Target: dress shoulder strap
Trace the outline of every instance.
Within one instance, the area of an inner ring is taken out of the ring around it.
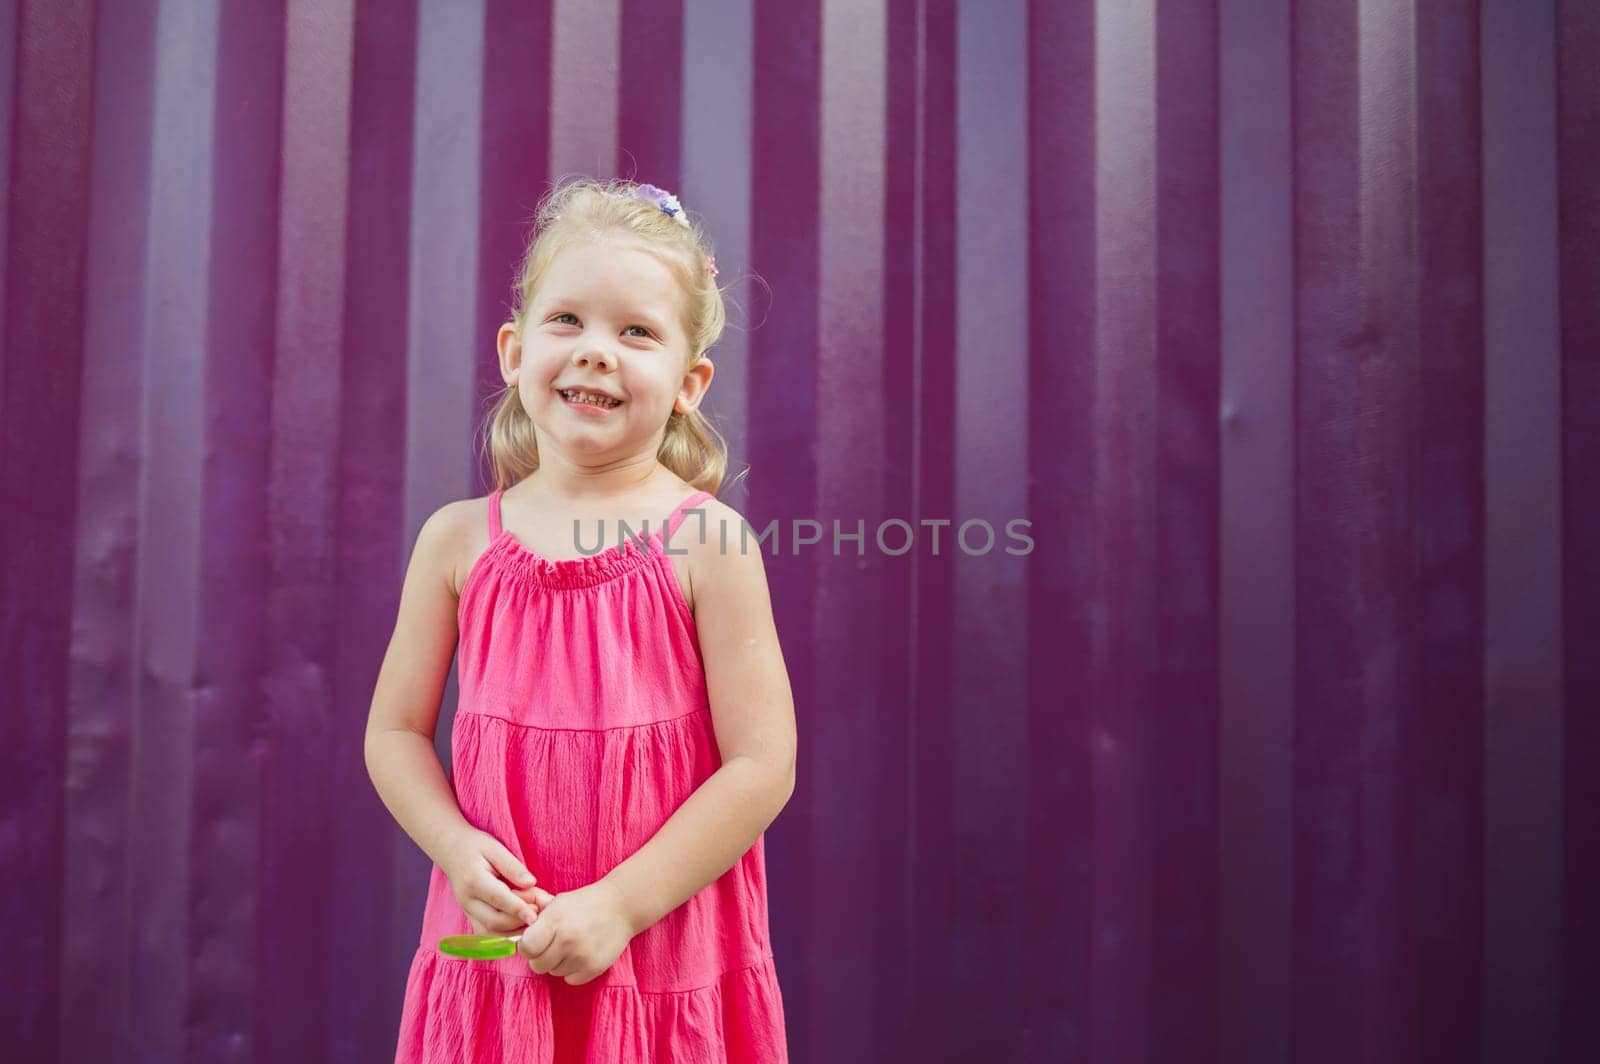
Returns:
[[[713,493],[705,491],[700,491],[687,498],[676,507],[668,518],[666,535],[669,540],[673,538],[677,532],[679,526],[686,517],[688,511],[702,501],[711,497]]]
[[[488,496],[488,528],[491,542],[497,539],[501,532],[501,512],[500,502],[502,490],[496,490]]]

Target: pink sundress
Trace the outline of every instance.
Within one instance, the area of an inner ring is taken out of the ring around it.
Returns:
[[[490,543],[465,578],[459,599],[458,706],[453,727],[453,786],[465,819],[504,843],[552,894],[592,884],[643,846],[697,787],[720,767],[697,632],[657,527],[641,547],[631,539],[588,558],[552,560],[533,553],[501,526],[499,491],[486,503]],[[610,969],[588,984],[570,987],[561,977],[536,974],[520,956],[490,961],[456,959],[437,952],[439,937],[472,932],[441,869],[432,869],[419,946],[408,974],[396,1061],[507,1064],[786,1062],[783,1006],[769,936],[763,836],[725,874],[633,940]],[[668,517],[668,543],[676,554],[687,540],[672,538],[690,508],[710,495],[702,491],[684,500]]]

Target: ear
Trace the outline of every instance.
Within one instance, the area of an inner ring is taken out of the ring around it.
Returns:
[[[516,382],[522,356],[522,349],[519,331],[514,322],[506,322],[500,328],[497,335],[497,343],[499,367],[504,384],[510,385]]]
[[[698,408],[714,376],[715,368],[710,359],[702,357],[695,365],[691,367],[685,376],[674,404],[674,413],[686,414]]]

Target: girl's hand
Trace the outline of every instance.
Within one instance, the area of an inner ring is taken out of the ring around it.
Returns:
[[[519,940],[517,953],[526,958],[533,972],[563,977],[567,984],[576,986],[588,983],[610,968],[634,936],[620,891],[611,883],[601,880],[579,889],[554,896]]]
[[[476,934],[508,934],[534,922],[537,914],[537,902],[531,903],[512,889],[513,885],[524,890],[532,889],[537,880],[509,850],[491,835],[475,828],[461,832],[450,844],[439,865],[450,882],[455,898]]]
[[[555,900],[555,896],[541,887],[534,886],[525,888],[515,888],[514,892],[518,897],[532,905],[536,912],[540,912]]]

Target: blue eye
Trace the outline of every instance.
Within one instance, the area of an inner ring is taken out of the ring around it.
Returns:
[[[561,319],[571,319],[571,324],[580,324],[575,315],[570,312],[560,312],[552,317],[551,321],[566,324]],[[638,330],[646,339],[654,336],[647,327],[639,325],[628,326],[626,331]]]

